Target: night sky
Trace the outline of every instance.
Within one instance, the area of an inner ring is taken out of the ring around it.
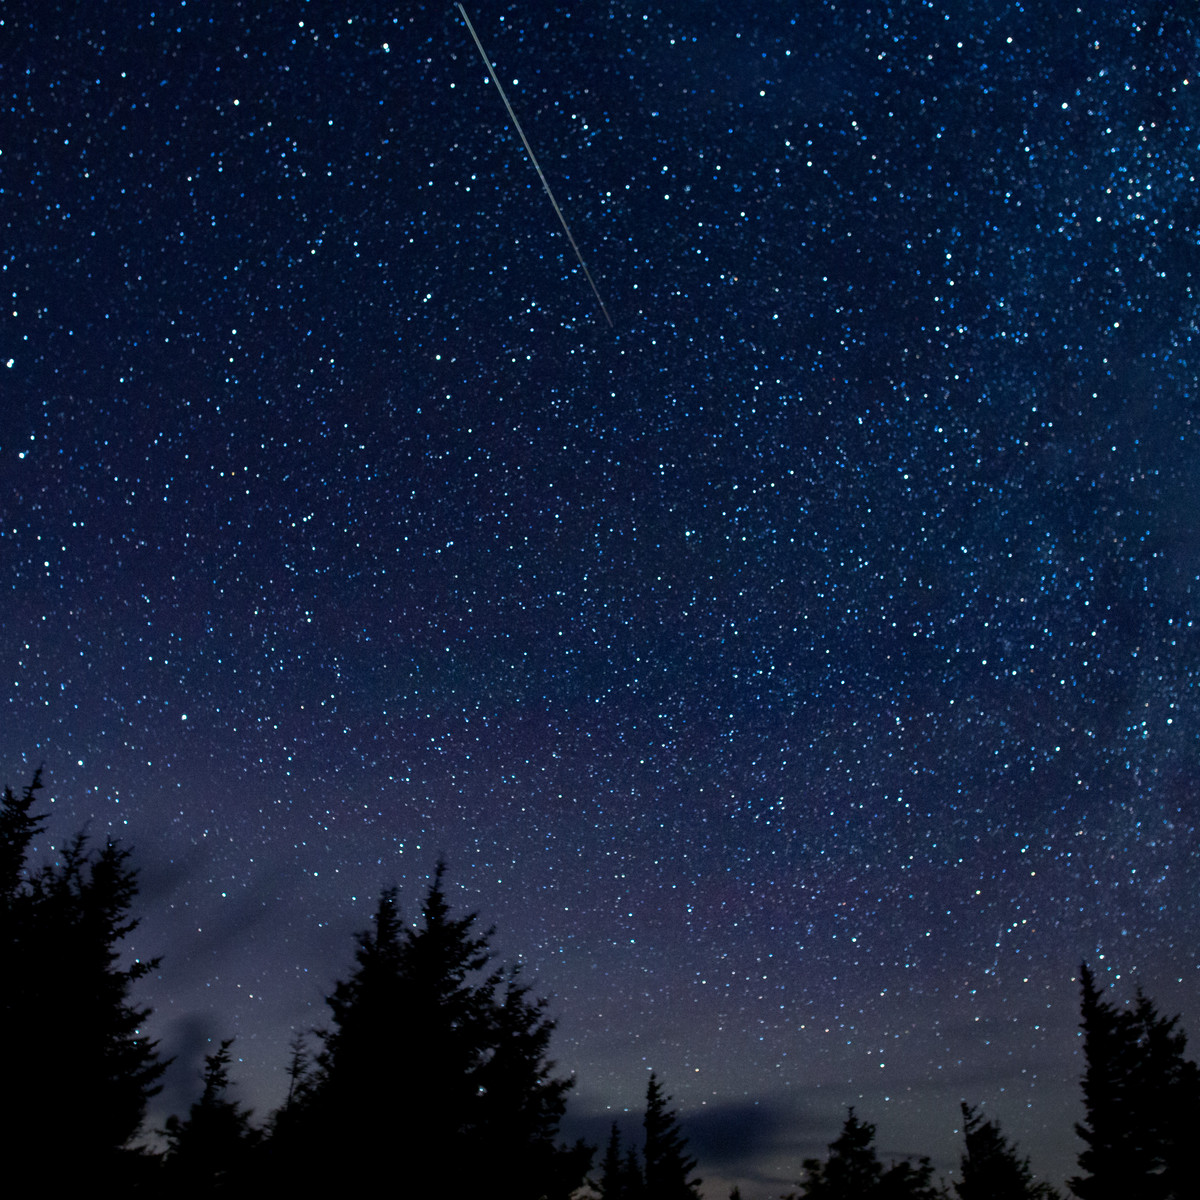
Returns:
[[[602,1140],[613,1115],[640,1110],[650,1068],[674,1096],[713,1200],[739,1181],[748,1200],[778,1195],[838,1131],[848,1103],[877,1125],[880,1154],[931,1153],[940,1173],[957,1166],[960,1099],[983,1104],[1053,1183],[1073,1171],[1080,1114],[1077,963],[1086,957],[1121,1001],[1139,985],[1200,1038],[1200,838],[1197,799],[1200,553],[1200,28],[1175,4],[990,0],[772,3],[490,3],[467,6],[615,323],[609,328],[456,8],[450,3],[12,3],[0,12],[0,501],[2,780],[20,788],[45,763],[54,842],[83,826],[135,846],[143,921],[128,949],[164,962],[139,991],[173,1067],[153,1120],[192,1102],[207,1041],[236,1034],[238,1094],[262,1116],[283,1099],[289,1036],[328,1019],[324,1001],[387,884],[412,916],[443,853],[456,909],[478,909],[502,961],[522,961],[559,1018],[555,1057],[578,1077],[568,1130]]]

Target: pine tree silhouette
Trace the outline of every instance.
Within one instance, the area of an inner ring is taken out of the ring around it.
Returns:
[[[250,1124],[250,1113],[230,1097],[230,1049],[235,1039],[222,1040],[217,1050],[206,1056],[202,1096],[192,1106],[186,1119],[168,1118],[164,1131],[168,1144],[165,1166],[167,1186],[173,1196],[197,1196],[226,1195],[241,1191],[247,1182],[242,1177],[251,1150],[258,1141],[258,1133]]]
[[[858,1200],[875,1194],[883,1174],[874,1146],[875,1126],[861,1121],[851,1106],[839,1136],[829,1145],[829,1153],[825,1161],[814,1158],[805,1159],[802,1165],[806,1177],[799,1195],[814,1200]]]
[[[1187,1037],[1176,1028],[1179,1018],[1163,1018],[1139,988],[1132,1008],[1120,1009],[1106,1000],[1086,963],[1081,966],[1081,1025],[1084,1036],[1085,1068],[1082,1083],[1086,1120],[1075,1127],[1086,1148],[1077,1156],[1081,1174],[1067,1181],[1080,1200],[1123,1200],[1131,1195],[1143,1200],[1192,1200],[1197,1188],[1190,1141],[1200,1120],[1200,1073],[1194,1063],[1184,1058]]]
[[[998,1124],[985,1118],[964,1102],[961,1106],[964,1128],[964,1151],[961,1158],[962,1179],[953,1185],[959,1200],[1058,1200],[1058,1193],[1049,1184],[1034,1181],[1028,1158],[1019,1158],[1016,1150],[1001,1132]]]
[[[569,1149],[555,1143],[573,1079],[553,1076],[554,1064],[547,1056],[554,1023],[546,1016],[547,1002],[533,997],[515,969],[508,971],[499,986],[483,1005],[486,1045],[471,1076],[479,1111],[472,1114],[474,1144],[481,1160],[492,1164],[499,1177],[512,1181],[513,1195],[529,1194],[536,1200],[541,1186],[547,1195],[568,1196],[578,1185],[590,1165],[594,1150],[581,1143]],[[520,1181],[542,1181],[529,1193]]]
[[[610,1136],[601,1160],[599,1177],[596,1188],[602,1200],[625,1200],[622,1188],[622,1169],[621,1142],[618,1124],[615,1120],[611,1126]]]
[[[386,1175],[404,1193],[464,1195],[479,1189],[482,1171],[503,1181],[503,1191],[516,1199],[566,1198],[582,1181],[594,1151],[585,1146],[564,1147],[555,1141],[572,1080],[556,1078],[546,1054],[554,1025],[515,972],[487,971],[491,932],[476,934],[476,914],[453,918],[444,891],[444,864],[439,864],[415,928],[405,928],[397,913],[395,888],[383,891],[371,929],[357,935],[356,968],[327,998],[333,1016],[310,1084],[305,1084],[287,1116],[276,1115],[275,1160],[297,1162],[308,1185],[319,1179],[332,1187],[352,1162],[357,1173]]]
[[[594,1185],[602,1200],[641,1200],[645,1193],[645,1186],[639,1159],[635,1148],[631,1147],[622,1155],[619,1127],[614,1120],[601,1164],[599,1181]]]
[[[949,1200],[946,1191],[933,1183],[933,1165],[927,1156],[920,1156],[915,1163],[911,1161],[893,1162],[883,1175],[876,1194],[877,1200]]]
[[[0,810],[0,921],[5,973],[0,1008],[7,1028],[16,1033],[7,1046],[5,1067],[10,1089],[21,1101],[11,1107],[5,1128],[6,1145],[17,1164],[55,1161],[58,1181],[68,1187],[98,1172],[112,1179],[137,1165],[125,1150],[139,1130],[149,1097],[159,1092],[159,1079],[167,1064],[158,1060],[156,1046],[142,1031],[150,1010],[134,1006],[129,997],[134,983],[156,967],[158,959],[121,966],[119,945],[139,924],[128,914],[137,892],[136,872],[127,864],[131,853],[110,840],[99,852],[88,852],[85,835],[79,834],[60,850],[55,861],[33,869],[26,860],[44,819],[30,813],[40,782],[40,771],[20,798],[7,789]]]
[[[644,1120],[645,1140],[643,1153],[645,1194],[655,1200],[697,1200],[701,1179],[689,1177],[696,1166],[696,1160],[686,1155],[687,1140],[683,1135],[675,1112],[668,1109],[669,1098],[665,1093],[655,1074],[651,1073],[648,1085]]]
[[[851,1106],[841,1132],[829,1146],[827,1159],[806,1158],[802,1164],[806,1176],[799,1193],[792,1193],[787,1200],[803,1197],[807,1200],[941,1200],[946,1194],[932,1183],[933,1169],[928,1157],[919,1158],[915,1165],[907,1161],[893,1163],[886,1171],[879,1160],[874,1145],[875,1125],[860,1120]]]
[[[33,838],[41,831],[47,819],[45,815],[31,815],[37,792],[43,788],[41,767],[18,798],[7,785],[0,806],[0,918],[6,921],[5,929],[10,938],[15,936],[16,928],[6,923],[15,919],[14,909],[23,891],[23,886],[27,880],[27,860]]]

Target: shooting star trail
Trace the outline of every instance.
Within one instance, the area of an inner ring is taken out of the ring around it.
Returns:
[[[457,6],[492,80],[498,89],[508,113],[520,137],[530,161],[534,167],[574,252],[609,326],[613,328],[613,322],[577,244],[508,98],[506,93],[462,4],[458,2]]]

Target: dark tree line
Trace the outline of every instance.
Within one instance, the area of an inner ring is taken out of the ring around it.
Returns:
[[[875,1126],[860,1120],[852,1107],[840,1134],[830,1146],[826,1160],[806,1159],[803,1164],[806,1176],[800,1191],[784,1200],[911,1200],[952,1200],[946,1186],[934,1183],[932,1165],[927,1157],[883,1166],[874,1147]],[[1059,1200],[1056,1191],[1045,1183],[1034,1182],[1027,1158],[1023,1160],[995,1122],[983,1118],[976,1110],[962,1103],[964,1146],[960,1161],[961,1179],[952,1185],[956,1200]]]
[[[104,1181],[179,1196],[249,1195],[268,1186],[304,1196],[387,1179],[399,1194],[463,1196],[489,1189],[520,1200],[564,1200],[583,1189],[602,1200],[699,1200],[699,1183],[679,1121],[656,1075],[650,1076],[640,1147],[624,1147],[616,1124],[593,1174],[594,1147],[563,1143],[559,1132],[573,1080],[557,1075],[548,1051],[555,1023],[516,970],[493,967],[489,931],[480,931],[475,914],[451,914],[440,863],[414,925],[402,921],[395,888],[383,891],[370,928],[358,934],[353,970],[329,994],[330,1025],[293,1040],[286,1100],[260,1128],[232,1094],[230,1038],[207,1055],[198,1097],[186,1115],[167,1120],[162,1154],[136,1148],[148,1105],[168,1064],[142,1030],[150,1011],[133,1003],[133,988],[159,961],[121,963],[120,944],[138,925],[131,912],[138,881],[127,850],[110,840],[95,850],[78,834],[40,866],[30,862],[46,818],[34,812],[41,772],[19,796],[6,787],[0,811],[0,943],[9,1091],[4,1140],[12,1171],[54,1164],[55,1183],[66,1190]],[[1200,1070],[1185,1057],[1186,1037],[1140,990],[1128,1007],[1107,1000],[1086,964],[1081,969],[1084,1121],[1075,1126],[1083,1146],[1069,1189],[1081,1200],[1192,1200],[1200,1191],[1187,1140],[1200,1123]],[[949,1200],[926,1158],[883,1165],[874,1146],[875,1127],[851,1111],[825,1159],[806,1159],[793,1200]],[[961,1178],[952,1185],[956,1200],[1059,1200],[993,1122],[964,1103]]]
[[[1074,1127],[1085,1147],[1078,1157],[1080,1172],[1067,1183],[1078,1200],[1193,1200],[1200,1195],[1200,1172],[1188,1141],[1200,1126],[1200,1069],[1185,1057],[1186,1037],[1178,1027],[1178,1017],[1164,1018],[1139,988],[1129,1008],[1105,1000],[1087,963],[1081,965],[1081,1019],[1085,1064],[1082,1086],[1086,1120]],[[805,1177],[800,1190],[786,1200],[950,1200],[946,1187],[934,1185],[928,1159],[882,1166],[874,1147],[874,1126],[859,1120],[853,1108],[825,1160],[808,1159],[803,1163]],[[964,1148],[953,1192],[958,1200],[1060,1200],[1050,1185],[1035,1181],[1029,1165],[996,1124],[965,1103],[962,1107]]]

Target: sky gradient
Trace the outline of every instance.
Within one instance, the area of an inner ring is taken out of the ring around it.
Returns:
[[[767,3],[756,17],[735,3],[482,3],[467,7],[614,321],[610,329],[453,4],[227,3],[71,5],[15,0],[0,19],[0,286],[2,778],[17,788],[44,762],[55,842],[82,826],[133,844],[143,883],[133,953],[165,957],[141,993],[173,1067],[155,1119],[190,1104],[207,1041],[237,1034],[235,1077],[261,1116],[283,1098],[289,1036],[316,1023],[383,886],[396,883],[410,917],[444,854],[452,902],[496,926],[495,948],[555,998],[557,1061],[578,1075],[569,1125],[600,1141],[613,1115],[640,1107],[651,1068],[675,1098],[713,1200],[738,1181],[747,1200],[777,1196],[836,1134],[849,1103],[877,1126],[881,1154],[931,1153],[943,1173],[957,1165],[960,1098],[983,1105],[1055,1184],[1074,1169],[1079,1069],[1077,963],[1086,957],[1120,1000],[1140,986],[1200,1037],[1195,603],[1200,583],[1198,363],[1200,40],[1195,22],[1154,3]]]

